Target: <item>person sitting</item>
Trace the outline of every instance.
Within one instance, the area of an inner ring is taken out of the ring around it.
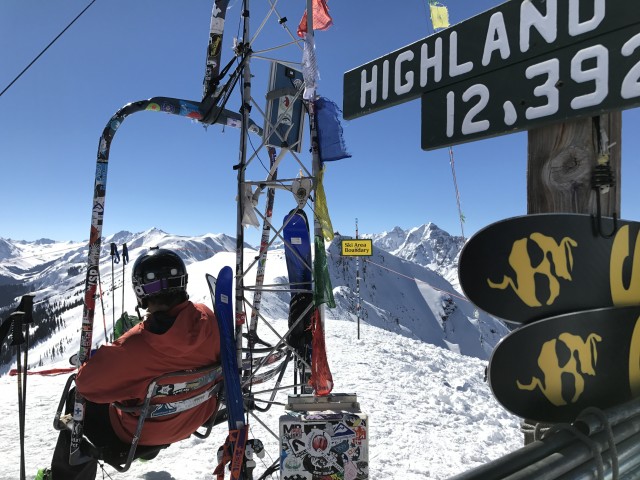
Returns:
[[[117,409],[112,403],[118,402],[135,405],[143,402],[149,382],[161,375],[181,370],[200,368],[220,362],[220,343],[218,327],[214,314],[207,306],[189,301],[186,288],[188,276],[184,262],[175,252],[165,249],[151,249],[136,260],[132,274],[132,282],[139,307],[147,310],[145,319],[126,332],[112,344],[102,346],[80,367],[75,381],[77,390],[86,400],[83,428],[84,434],[96,447],[113,451],[129,450],[139,417]],[[210,418],[217,410],[217,397],[213,397],[195,408],[156,419],[146,419],[139,441],[140,446],[164,446],[187,438]],[[97,460],[93,459],[80,465],[69,465],[70,432],[65,429],[60,432],[49,471],[41,477],[57,480],[94,480],[97,472]],[[67,399],[67,413],[72,411],[75,393],[72,389]],[[173,396],[171,401],[177,401],[198,391]]]

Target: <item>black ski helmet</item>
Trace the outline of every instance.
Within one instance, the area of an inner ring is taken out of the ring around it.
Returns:
[[[133,265],[132,282],[139,306],[147,309],[147,298],[168,293],[183,293],[187,299],[186,288],[188,276],[184,262],[175,252],[167,249],[160,249],[156,247],[139,256]]]

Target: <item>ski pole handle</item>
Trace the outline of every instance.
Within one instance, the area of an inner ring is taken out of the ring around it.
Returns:
[[[33,302],[36,294],[27,294],[22,297],[19,305],[16,311],[18,312],[22,312],[24,315],[22,322],[24,324],[29,324],[33,322]]]
[[[25,313],[17,311],[18,312],[14,312],[9,316],[12,320],[12,339],[11,346],[17,346],[21,345],[25,343],[25,339],[22,330],[22,321]]]

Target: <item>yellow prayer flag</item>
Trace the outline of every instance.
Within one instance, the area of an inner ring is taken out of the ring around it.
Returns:
[[[328,241],[332,241],[334,233],[331,221],[329,215],[323,183],[324,172],[326,167],[318,173],[318,181],[316,191],[315,214],[322,228],[323,237]]]
[[[430,4],[430,10],[431,18],[434,29],[441,28],[446,28],[450,26],[449,21],[448,11],[446,6]]]

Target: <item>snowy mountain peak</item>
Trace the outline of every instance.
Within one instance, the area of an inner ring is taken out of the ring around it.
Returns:
[[[11,258],[16,255],[19,251],[11,242],[0,238],[0,260]]]
[[[56,243],[56,241],[46,238],[40,238],[42,239],[35,240],[33,243],[37,245],[48,245]]]
[[[157,235],[166,235],[167,233],[159,228],[153,227],[144,232],[144,235],[148,236]]]
[[[403,244],[406,238],[406,232],[400,227],[396,226],[389,232],[385,231],[380,234],[366,234],[362,235],[362,238],[368,238],[372,239],[375,246],[389,252],[396,250]]]
[[[112,243],[120,244],[127,243],[132,238],[133,234],[128,231],[121,231],[117,233],[105,238],[105,243]]]
[[[457,264],[460,252],[464,244],[464,239],[459,236],[453,236],[430,222],[421,226],[405,230],[396,226],[392,231],[379,234],[363,235],[363,238],[369,238],[373,239],[373,245],[394,255],[437,272],[453,285],[459,292],[460,290],[457,272]]]

